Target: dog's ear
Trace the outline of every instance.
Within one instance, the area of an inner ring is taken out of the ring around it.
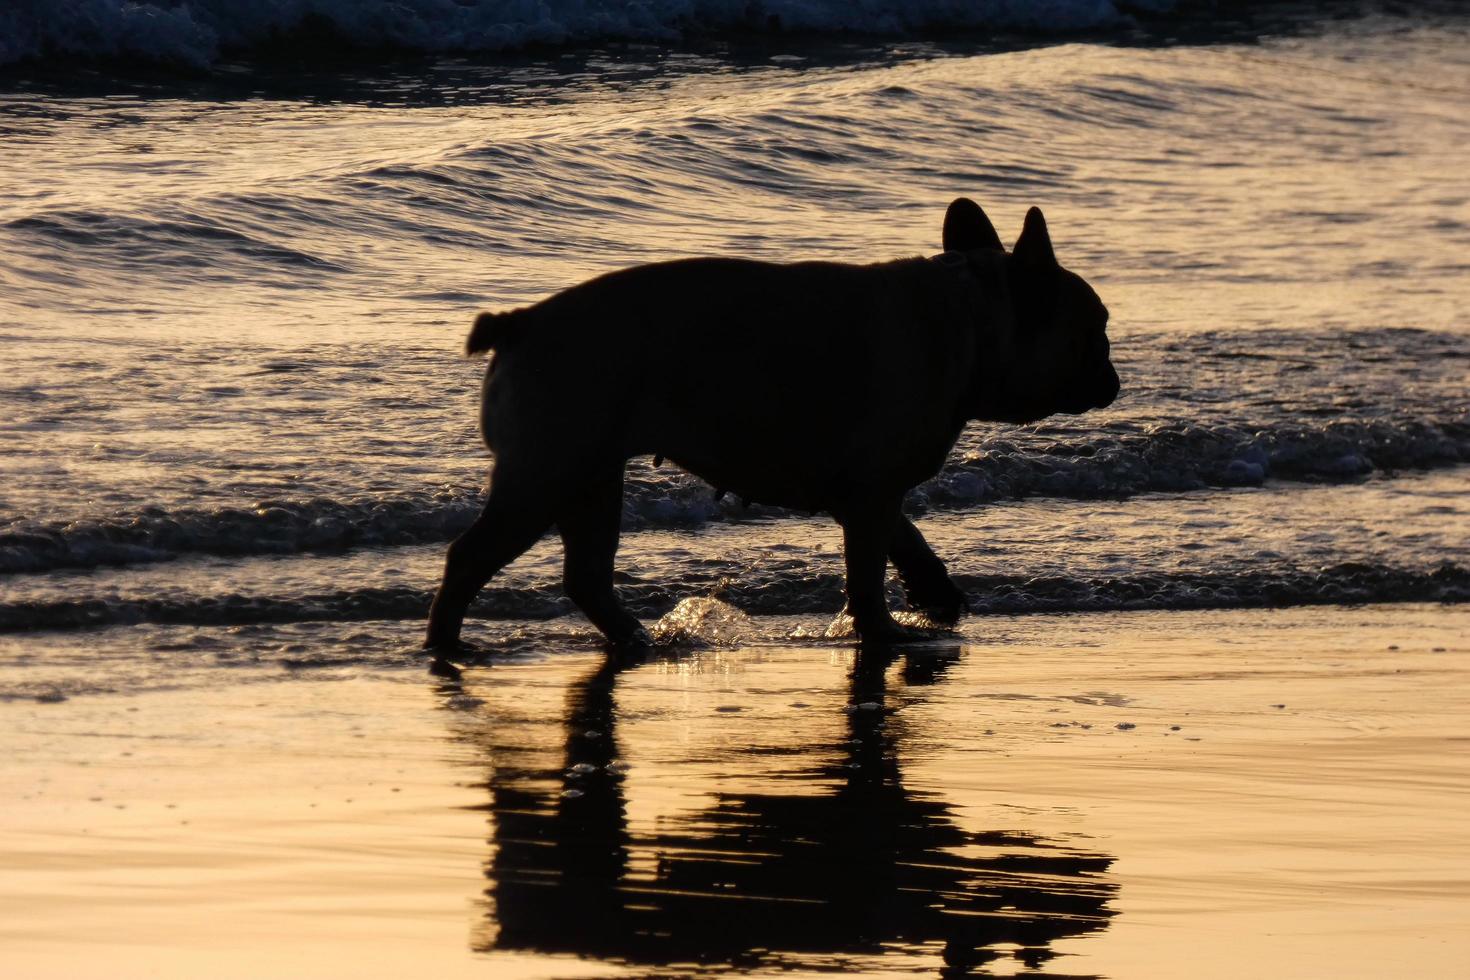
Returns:
[[[1025,265],[1034,268],[1043,268],[1058,265],[1044,216],[1039,208],[1033,207],[1027,211],[1022,231],[1012,251],[1013,256]]]
[[[993,225],[980,206],[970,199],[961,197],[954,200],[948,207],[943,224],[942,243],[945,251],[965,251],[977,249],[1005,250]]]

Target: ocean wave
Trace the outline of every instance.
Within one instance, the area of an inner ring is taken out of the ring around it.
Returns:
[[[1123,497],[1149,492],[1181,492],[1215,487],[1260,486],[1270,479],[1337,483],[1378,472],[1451,466],[1470,461],[1470,418],[1458,416],[1437,421],[1341,421],[1318,425],[1284,423],[1257,429],[1227,424],[1159,423],[1130,435],[1100,433],[1092,437],[1056,442],[1040,452],[1012,441],[994,440],[950,464],[939,476],[918,488],[909,500],[910,507],[962,507],[988,501],[1043,496],[1084,499]]]
[[[908,511],[961,510],[997,501],[1044,497],[1085,500],[1120,499],[1141,494],[1261,485],[1272,479],[1330,483],[1351,482],[1376,472],[1447,467],[1470,462],[1470,419],[1459,416],[1438,420],[1336,422],[1317,426],[1287,423],[1257,430],[1222,424],[1156,424],[1132,433],[1101,431],[1054,441],[1023,442],[1020,437],[989,439],[952,460],[937,477],[915,489],[907,500]],[[159,562],[190,555],[270,555],[435,543],[449,540],[471,523],[483,500],[479,489],[446,487],[418,492],[340,500],[321,498],[264,500],[250,506],[217,508],[149,508],[137,513],[59,522],[17,521],[0,529],[0,574],[39,573],[59,569]],[[756,517],[780,518],[786,511],[715,494],[703,480],[637,461],[630,467],[624,495],[624,526],[630,529],[691,526]]]
[[[124,275],[135,274],[136,269],[154,266],[177,282],[182,278],[195,281],[243,280],[252,277],[259,282],[262,270],[279,275],[274,284],[296,289],[302,288],[303,278],[314,272],[347,272],[343,266],[272,239],[266,229],[253,234],[232,226],[219,216],[176,211],[167,217],[150,217],[134,214],[75,210],[47,212],[20,217],[0,226],[36,241],[50,243],[58,256],[74,255],[80,248],[98,256],[98,264],[112,267]]]
[[[1125,9],[1167,10],[1171,0],[1040,0],[678,0],[642,0],[636,3],[577,0],[477,0],[269,0],[263,3],[228,0],[24,0],[0,12],[0,63],[50,55],[135,59],[200,67],[213,63],[224,51],[331,42],[358,48],[421,51],[502,51],[530,46],[618,40],[669,41],[692,35],[732,31],[897,34],[919,30],[988,28],[1065,33],[1123,23]]]
[[[62,522],[16,522],[0,531],[0,573],[22,573],[163,561],[190,554],[233,556],[284,554],[412,544],[448,539],[467,527],[480,507],[480,492],[467,488],[341,501],[318,497],[301,500],[266,500],[249,507],[148,509],[140,513]]]
[[[1401,602],[1470,602],[1470,570],[1449,562],[1421,569],[1363,562],[1344,562],[1315,568],[1283,566],[1221,572],[1153,571],[1105,578],[960,574],[954,578],[968,596],[972,613],[998,615],[1056,612],[1254,608]],[[405,587],[361,587],[307,595],[172,595],[149,598],[88,598],[0,603],[0,632],[88,629],[119,625],[209,626],[423,619],[433,594],[428,590]],[[835,615],[844,604],[840,574],[795,572],[707,582],[693,575],[673,585],[635,582],[618,588],[631,611],[644,618],[661,617],[683,600],[713,596],[749,615]],[[473,617],[492,620],[548,620],[571,614],[577,610],[556,585],[540,584],[485,589],[470,610]]]

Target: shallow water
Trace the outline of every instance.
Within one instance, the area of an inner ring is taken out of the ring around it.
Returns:
[[[11,748],[0,769],[13,794],[0,819],[8,859],[0,875],[0,927],[10,968],[30,977],[105,971],[114,976],[310,976],[351,967],[368,975],[661,976],[816,973],[1077,976],[1454,976],[1470,951],[1459,924],[1470,889],[1463,820],[1466,618],[1462,607],[1402,606],[1044,616],[974,622],[957,638],[886,659],[836,644],[719,645],[618,662],[547,636],[536,648],[444,681],[398,663],[198,665],[182,689],[7,707]],[[371,623],[355,641],[368,650],[413,642],[412,628]],[[704,622],[740,623],[738,613],[702,609]]]

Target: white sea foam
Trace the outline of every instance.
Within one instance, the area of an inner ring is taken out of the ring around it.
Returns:
[[[1259,485],[1269,477],[1318,482],[1351,482],[1379,469],[1436,469],[1470,462],[1470,422],[1455,417],[1433,424],[1422,420],[1263,427],[1249,434],[1232,425],[1161,425],[1133,436],[1103,432],[1063,444],[990,441],[950,462],[939,475],[914,490],[907,501],[910,511],[956,511],[995,501],[1050,497],[1076,500],[1121,499],[1148,493]],[[430,491],[333,499],[269,500],[250,507],[149,507],[137,512],[59,521],[34,520],[0,521],[0,574],[158,562],[190,555],[257,555],[334,552],[357,548],[445,542],[468,526],[482,503],[478,489],[445,487]],[[640,466],[629,475],[624,498],[624,525],[629,528],[688,527],[783,512],[716,495],[706,483],[688,475]]]

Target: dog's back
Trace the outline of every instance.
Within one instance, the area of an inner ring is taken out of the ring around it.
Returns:
[[[661,454],[722,487],[752,499],[813,509],[827,505],[821,496],[848,482],[910,479],[912,467],[936,468],[963,422],[953,409],[970,372],[970,317],[953,309],[956,294],[947,271],[921,258],[866,266],[816,262],[785,265],[730,259],[694,259],[637,267],[594,279],[523,310],[479,319],[469,347],[496,349],[481,410],[486,442],[501,459],[541,456],[553,445],[561,468],[591,456]],[[873,445],[884,445],[892,474],[874,470]],[[912,451],[895,457],[892,445],[908,445]]]

